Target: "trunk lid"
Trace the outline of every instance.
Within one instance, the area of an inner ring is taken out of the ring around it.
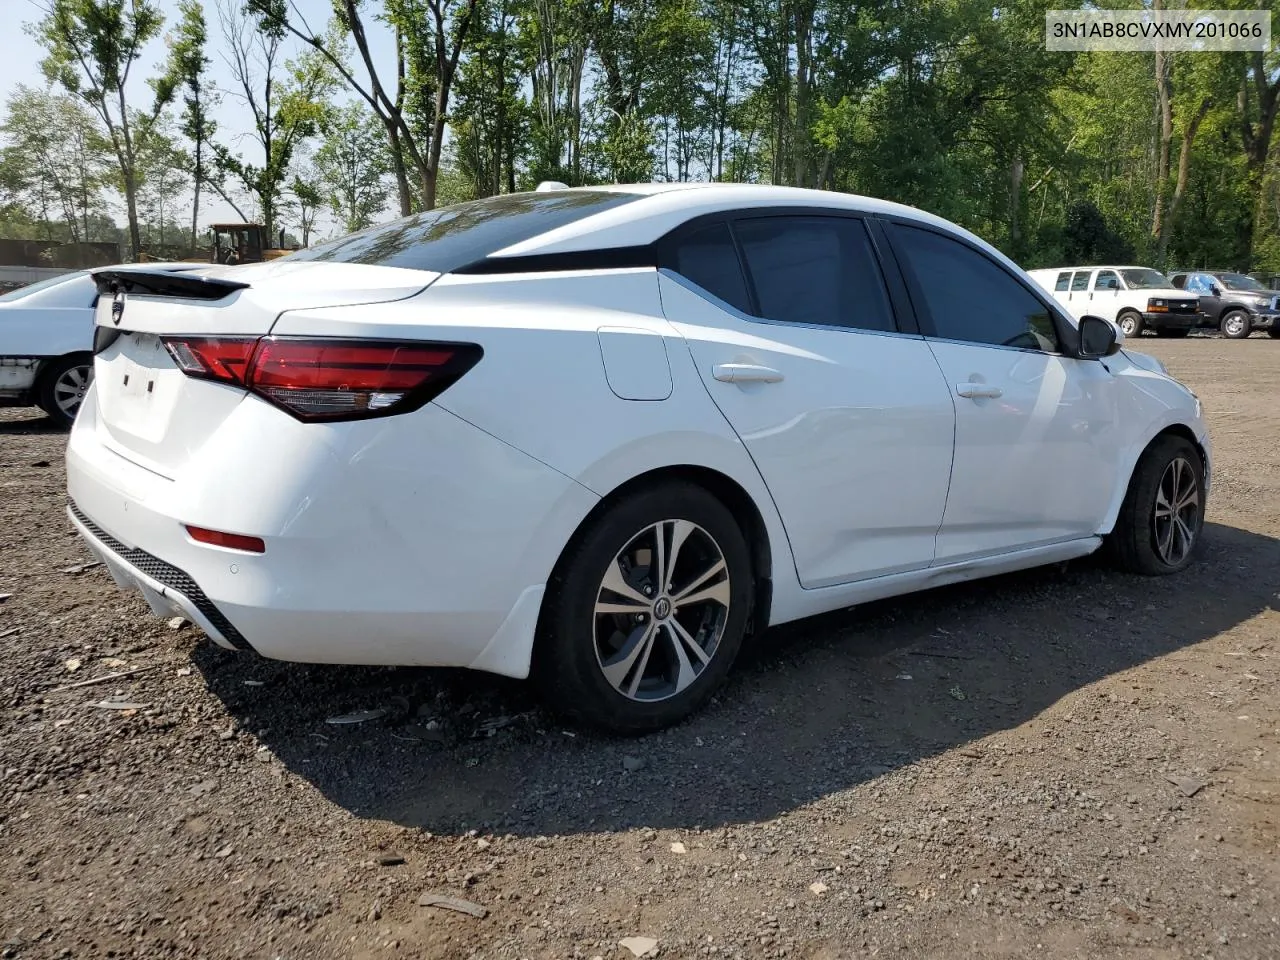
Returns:
[[[267,335],[285,310],[383,303],[414,296],[435,280],[439,274],[398,268],[284,259],[265,263],[231,267],[211,265],[176,274],[139,267],[123,267],[94,271],[100,294],[96,309],[94,429],[105,446],[136,464],[165,477],[173,478],[247,396],[241,387],[190,378],[178,368],[160,338],[166,335],[255,338]]]

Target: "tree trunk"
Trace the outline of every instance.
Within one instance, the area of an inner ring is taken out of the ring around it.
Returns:
[[[1161,231],[1157,238],[1157,261],[1159,266],[1163,267],[1167,254],[1169,239],[1187,188],[1192,147],[1199,127],[1213,104],[1212,98],[1206,97],[1201,102],[1196,112],[1189,121],[1183,134],[1178,164],[1177,178],[1173,194],[1169,204],[1168,214],[1161,224]]]
[[[1170,170],[1171,143],[1173,138],[1172,85],[1172,68],[1171,55],[1158,49],[1155,53],[1155,75],[1160,125],[1157,164],[1155,175],[1155,192],[1151,234],[1158,242],[1165,230],[1165,206]],[[1164,0],[1155,0],[1153,8],[1157,11],[1164,9]]]
[[[1009,217],[1010,227],[1010,246],[1015,256],[1020,252],[1021,236],[1021,223],[1020,219],[1022,187],[1025,169],[1023,160],[1019,157],[1014,159],[1011,164],[1010,175]]]

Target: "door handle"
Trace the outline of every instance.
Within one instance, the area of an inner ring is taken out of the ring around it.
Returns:
[[[1002,396],[1002,389],[996,386],[980,383],[969,382],[956,385],[956,394],[962,398],[979,399],[994,399]]]
[[[729,383],[738,383],[751,382],[772,383],[781,382],[784,378],[782,372],[773,368],[761,365],[745,363],[720,363],[713,366],[713,377],[718,381]]]

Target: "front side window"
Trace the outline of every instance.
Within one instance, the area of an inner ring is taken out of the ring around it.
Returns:
[[[894,234],[924,302],[916,305],[918,312],[924,313],[935,337],[989,345],[1057,352],[1060,346],[1049,308],[1004,268],[964,243],[929,230],[896,225]]]
[[[509,194],[451,205],[386,223],[289,255],[285,260],[311,260],[356,263],[444,272],[454,271],[512,245],[601,212],[639,199],[641,195],[601,190],[566,190],[540,193]]]
[[[1071,292],[1081,292],[1087,290],[1092,271],[1085,270],[1075,272],[1071,286]]]
[[[1104,271],[1099,271],[1094,282],[1094,287],[1095,291],[1115,291],[1120,289],[1119,276],[1113,271],[1106,270]]]
[[[1223,286],[1231,290],[1255,292],[1266,292],[1267,288],[1256,279],[1242,274],[1223,274],[1219,276]]]
[[[780,216],[737,220],[734,228],[756,296],[756,314],[767,319],[792,323],[837,326],[876,331],[895,331],[896,326],[881,272],[863,222],[853,218],[810,216]]]

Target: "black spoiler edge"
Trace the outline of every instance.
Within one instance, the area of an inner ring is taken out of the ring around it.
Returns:
[[[198,277],[186,273],[140,268],[118,267],[90,271],[100,294],[113,295],[119,292],[204,300],[219,300],[237,290],[249,287],[248,283],[225,279]]]

